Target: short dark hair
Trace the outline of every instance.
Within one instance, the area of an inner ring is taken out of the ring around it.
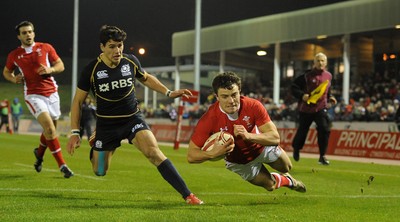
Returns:
[[[235,84],[238,86],[240,92],[241,88],[241,80],[239,76],[236,73],[228,71],[228,72],[221,73],[214,77],[212,84],[213,90],[215,94],[218,94],[218,89],[222,88],[225,89],[232,89]]]
[[[18,36],[20,34],[20,30],[18,30],[22,27],[29,26],[31,26],[33,31],[34,31],[34,26],[32,22],[27,21],[23,21],[21,22],[17,25],[15,26],[15,30]]]
[[[120,42],[125,40],[127,37],[127,36],[126,32],[119,28],[115,26],[103,25],[100,30],[100,43],[104,45],[111,39],[112,40]]]

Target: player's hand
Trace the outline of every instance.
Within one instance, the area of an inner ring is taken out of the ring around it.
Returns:
[[[54,72],[54,68],[52,67],[48,67],[42,64],[39,64],[42,66],[38,68],[37,73],[40,75],[48,75]]]
[[[213,149],[209,152],[214,152],[213,154],[214,158],[227,154],[233,151],[235,144],[234,145],[234,141],[231,137],[227,142],[221,145],[218,141],[215,141]]]
[[[181,89],[172,91],[171,92],[169,97],[172,98],[182,97],[189,98],[189,96],[192,96],[192,92],[190,90],[186,89]]]
[[[75,151],[75,149],[79,148],[81,143],[81,139],[79,135],[71,135],[68,142],[67,147],[67,152],[71,155],[73,155]]]
[[[24,78],[22,74],[19,74],[15,76],[15,82],[16,84],[20,84],[24,82]]]
[[[302,96],[302,100],[305,102],[307,102],[310,97],[310,95],[309,94],[305,94]]]
[[[243,125],[234,125],[234,136],[236,137],[240,137],[244,140],[248,140],[250,138],[250,134]]]
[[[232,139],[231,137],[223,146],[225,147],[226,153],[228,153],[232,152],[235,146],[234,141],[233,137]]]

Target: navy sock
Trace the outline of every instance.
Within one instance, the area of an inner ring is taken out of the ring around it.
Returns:
[[[190,195],[190,191],[182,178],[179,174],[176,169],[172,163],[169,159],[165,159],[157,168],[158,170],[161,174],[164,179],[177,191],[181,194],[183,198],[185,198]]]

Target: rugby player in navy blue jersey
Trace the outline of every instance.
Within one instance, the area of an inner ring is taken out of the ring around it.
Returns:
[[[112,155],[121,144],[121,140],[128,139],[129,143],[134,144],[157,168],[163,177],[173,188],[179,192],[188,204],[196,205],[204,203],[190,191],[170,160],[165,156],[159,148],[156,139],[141,114],[135,94],[135,78],[151,89],[172,98],[190,96],[191,92],[186,89],[182,89],[171,91],[154,76],[143,70],[139,61],[135,56],[123,53],[124,44],[127,34],[117,27],[104,25],[100,31],[100,48],[102,53],[85,67],[81,74],[71,108],[71,136],[67,145],[68,152],[72,155],[81,142],[79,131],[82,105],[90,90],[95,97],[97,109],[96,133],[92,141],[92,146],[90,157],[94,173],[98,176],[105,176],[110,165]]]

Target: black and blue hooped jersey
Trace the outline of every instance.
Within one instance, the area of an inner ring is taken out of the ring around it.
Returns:
[[[87,92],[91,90],[96,99],[97,111],[97,116],[107,118],[124,117],[128,117],[138,112],[137,101],[135,94],[135,78],[140,79],[144,77],[145,73],[140,64],[139,60],[134,55],[124,54],[121,60],[117,67],[111,68],[104,63],[99,57],[88,64],[82,71],[78,84],[78,88]]]

